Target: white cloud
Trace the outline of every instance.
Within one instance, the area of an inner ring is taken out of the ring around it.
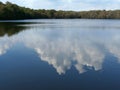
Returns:
[[[86,21],[79,22],[79,25],[76,19],[76,21],[72,26],[70,25],[74,22],[65,22],[59,21],[59,28],[57,28],[57,25],[52,25],[48,24],[42,25],[38,25],[35,27],[30,27],[32,28],[27,31],[24,31],[24,33],[20,33],[11,37],[5,36],[0,38],[0,55],[5,54],[7,51],[9,49],[15,44],[19,42],[24,43],[27,47],[32,49],[37,53],[41,60],[48,63],[48,64],[53,66],[56,70],[58,74],[65,74],[67,70],[69,70],[73,65],[79,73],[83,73],[87,70],[83,67],[86,66],[88,67],[88,69],[93,68],[97,71],[102,69],[103,61],[104,63],[104,58],[106,55],[106,49],[108,53],[111,53],[118,58],[118,61],[120,61],[120,47],[119,49],[120,44],[119,39],[120,41],[120,34],[119,36],[120,31],[115,31],[111,28],[119,27],[119,23],[116,23],[114,24],[110,22],[108,23],[107,21],[103,23],[91,21],[89,23],[89,19],[86,23]],[[91,28],[96,28],[93,26],[97,26],[98,27],[97,29],[99,30],[88,30]],[[108,29],[103,31],[102,31],[101,28],[104,29]],[[74,32],[73,33],[72,28],[74,28]],[[65,27],[61,29],[60,27]],[[104,37],[102,36],[104,33]],[[55,30],[52,29],[55,28]],[[83,27],[85,26],[86,28]],[[89,28],[86,27],[88,26]],[[78,29],[79,26],[79,31]],[[67,31],[66,29],[67,27]]]
[[[59,9],[68,10],[78,10],[76,11],[81,10],[91,10],[92,8],[92,10],[96,9],[94,10],[99,9],[120,9],[120,0],[98,0],[100,1],[96,0],[0,0],[4,2],[6,1],[10,1],[14,3],[18,4],[22,6],[33,8],[38,9],[54,9],[61,10]]]
[[[83,73],[87,70],[83,67],[85,66],[94,68],[95,71],[101,70],[104,60],[105,55],[106,57],[106,50],[114,55],[118,58],[118,61],[120,61],[119,47],[120,43],[119,42],[120,38],[119,33],[116,32],[111,29],[117,27],[120,25],[118,24],[109,23],[109,24],[111,27],[109,28],[108,24],[104,23],[97,23],[91,22],[89,27],[89,24],[88,26],[90,29],[90,27],[94,28],[94,25],[98,27],[99,27],[103,26],[105,29],[110,29],[109,31],[104,31],[104,36],[106,36],[107,37],[102,37],[103,33],[101,30],[91,31],[88,29],[82,31],[81,29],[77,31],[73,32],[69,30],[69,31],[64,30],[62,31],[57,29],[56,27],[56,31],[52,30],[54,26],[47,26],[50,28],[42,28],[45,26],[41,26],[41,28],[41,30],[36,28],[36,31],[32,31],[32,30],[26,33],[24,38],[24,42],[27,47],[34,49],[37,53],[41,59],[42,61],[46,62],[51,65],[55,68],[58,74],[62,74],[66,73],[66,71],[70,69],[72,65],[77,69],[79,73]],[[74,25],[70,26],[69,27],[70,22],[68,23],[63,23],[59,25],[59,27],[62,25],[63,25],[69,29],[69,28],[74,27]],[[81,23],[80,24],[79,22],[81,28],[82,25],[84,29],[83,23],[86,27],[88,25],[83,22]],[[75,24],[75,27],[78,27],[79,25],[77,25]],[[58,35],[54,37],[51,37],[55,35]],[[31,38],[30,40],[29,37],[30,35],[31,37]],[[32,42],[31,43],[31,39],[34,41]],[[89,21],[87,22],[88,23],[89,23]]]
[[[120,62],[120,44],[119,40],[120,42],[120,38],[119,34],[114,37],[116,38],[112,38],[114,39],[108,44],[107,44],[106,48],[108,49],[111,54],[117,58],[118,58],[118,62]]]
[[[11,41],[12,39],[10,37],[10,40],[8,36],[3,36],[5,37],[0,37],[0,56],[6,53],[9,48],[11,47],[13,42]]]
[[[90,41],[87,40],[88,38],[86,38],[84,39],[88,41],[87,42],[83,42],[83,41],[79,35],[77,39],[76,36],[73,36],[73,32],[69,32],[67,35],[64,31],[61,32],[59,31],[55,33],[61,36],[59,37],[52,38],[51,36],[53,33],[53,31],[49,30],[46,31],[48,32],[42,33],[45,31],[40,31],[39,29],[36,33],[36,31],[31,31],[33,32],[27,33],[27,34],[24,38],[24,42],[27,46],[28,47],[34,49],[38,54],[42,61],[46,62],[54,67],[58,73],[59,74],[64,74],[66,71],[70,69],[74,61],[75,62],[77,63],[73,65],[79,72],[80,73],[86,72],[85,71],[84,66],[86,66],[93,67],[96,71],[102,69],[102,65],[104,60],[104,53],[100,48],[96,46],[94,40]],[[32,43],[30,39],[29,38],[30,35],[33,41]],[[80,33],[79,31],[78,33]],[[39,35],[38,33],[39,32]],[[46,33],[48,34],[45,34]],[[81,43],[82,42],[84,43]]]

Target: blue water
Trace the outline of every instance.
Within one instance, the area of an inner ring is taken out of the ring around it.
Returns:
[[[120,90],[120,20],[98,20],[76,19],[59,20],[51,19],[47,20],[46,18],[42,20],[26,20],[10,21],[0,22],[0,90],[57,90],[87,90]]]

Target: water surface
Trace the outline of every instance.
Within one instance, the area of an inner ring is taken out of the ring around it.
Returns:
[[[28,20],[8,21],[0,22],[0,90],[49,90],[53,89],[62,90],[92,90],[120,90],[120,20],[95,20],[79,19],[57,20],[51,19],[47,20],[42,20]]]

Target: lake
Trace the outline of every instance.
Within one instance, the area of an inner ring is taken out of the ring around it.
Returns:
[[[0,24],[0,90],[120,90],[120,20],[108,20],[100,19],[102,20],[80,19],[43,19],[39,20],[28,20],[6,21],[1,21]]]

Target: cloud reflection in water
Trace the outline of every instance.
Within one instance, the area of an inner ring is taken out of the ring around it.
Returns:
[[[36,51],[42,61],[46,62],[51,65],[55,68],[58,74],[65,74],[67,70],[68,70],[73,66],[77,69],[79,73],[87,72],[85,71],[87,70],[83,67],[86,66],[92,68],[97,71],[102,69],[103,62],[106,55],[106,51],[113,54],[115,56],[120,60],[120,41],[119,43],[120,37],[118,33],[120,31],[116,31],[116,33],[111,30],[110,31],[106,30],[107,31],[98,30],[94,31],[86,30],[74,30],[76,31],[71,30],[67,31],[68,30],[52,30],[50,29],[40,30],[36,28],[32,28],[31,30],[22,32],[16,35],[10,37],[4,36],[5,37],[0,37],[0,55],[6,53],[9,48],[13,46],[12,45],[18,43],[16,42],[21,42],[25,44],[28,48],[31,48]],[[103,31],[105,35],[103,36]]]

